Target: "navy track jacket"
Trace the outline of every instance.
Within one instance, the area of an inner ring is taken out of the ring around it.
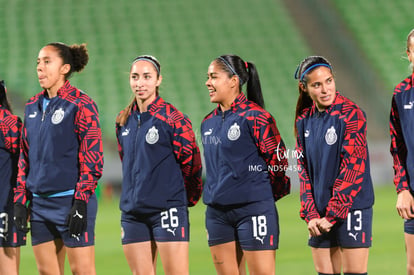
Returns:
[[[19,117],[12,114],[4,107],[0,105],[0,213],[13,208],[13,189],[16,185],[17,169],[17,165],[20,149],[20,139],[22,123]],[[0,224],[0,230],[2,227]],[[0,232],[0,238],[2,233]]]
[[[311,219],[324,217],[332,223],[346,219],[350,209],[363,209],[371,207],[374,202],[374,195],[370,172],[370,166],[366,134],[367,128],[365,114],[357,105],[337,92],[335,99],[331,106],[322,112],[318,111],[314,103],[311,108],[306,108],[296,121],[297,129],[297,149],[302,157],[298,159],[300,186],[300,196],[301,204],[300,215],[308,223]]]
[[[103,162],[103,153],[102,138],[96,103],[86,94],[73,86],[68,81],[58,90],[57,96],[52,98],[44,113],[43,110],[43,99],[48,94],[45,90],[31,98],[26,105],[25,109],[24,126],[22,132],[22,137],[17,186],[15,192],[15,201],[25,204],[28,197],[26,192],[44,195],[75,189],[74,198],[88,202],[90,196],[94,193],[98,179],[102,176]]]
[[[135,104],[124,126],[116,125],[116,133],[120,157],[122,161],[123,175],[122,190],[120,202],[120,209],[125,212],[142,214],[149,213],[154,213],[166,210],[172,207],[183,206],[192,206],[196,204],[201,196],[202,188],[201,174],[202,170],[200,154],[190,120],[186,117],[172,105],[164,101],[161,97],[157,97],[148,107],[148,112],[139,112],[137,104]]]
[[[205,204],[223,206],[227,205],[242,204],[270,199],[276,200],[290,193],[290,179],[284,174],[288,164],[284,154],[286,150],[273,117],[266,111],[256,104],[246,99],[242,92],[233,103],[230,109],[224,112],[218,107],[205,117],[201,126],[201,132],[203,141],[206,170],[206,181],[203,193],[203,200]]]
[[[393,158],[394,178],[394,182],[397,192],[407,190],[414,191],[414,181],[409,180],[414,176],[414,143],[413,139],[414,135],[414,89],[413,85],[414,81],[414,73],[396,86],[393,94],[390,118],[390,127],[391,143],[390,150]]]

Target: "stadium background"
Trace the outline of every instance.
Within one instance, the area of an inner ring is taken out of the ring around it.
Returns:
[[[36,58],[41,47],[50,42],[60,41],[67,44],[86,43],[90,54],[90,60],[84,71],[73,76],[71,83],[87,92],[98,104],[103,132],[105,161],[104,174],[100,182],[101,190],[111,191],[111,187],[119,188],[121,180],[121,168],[116,149],[114,122],[116,115],[129,102],[131,95],[128,78],[131,59],[141,54],[152,54],[161,61],[163,80],[160,93],[163,97],[175,105],[191,118],[200,145],[199,126],[203,117],[216,106],[210,103],[205,83],[207,67],[214,58],[222,54],[233,53],[255,63],[259,71],[267,109],[275,116],[280,131],[289,149],[294,149],[293,125],[295,104],[297,96],[297,82],[292,78],[297,65],[307,55],[323,55],[332,62],[336,76],[338,90],[358,103],[367,112],[372,174],[376,185],[391,184],[392,179],[391,158],[389,154],[389,141],[388,118],[393,87],[410,73],[405,52],[406,35],[414,26],[411,21],[414,2],[405,0],[352,1],[334,0],[174,0],[133,1],[87,0],[16,0],[12,1],[0,0],[1,7],[0,26],[0,79],[4,79],[16,114],[22,117],[24,105],[28,98],[40,91],[36,74]],[[292,173],[293,187],[297,188],[297,177]]]

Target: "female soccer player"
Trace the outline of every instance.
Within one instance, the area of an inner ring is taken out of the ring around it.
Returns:
[[[413,196],[414,190],[414,181],[409,180],[414,176],[414,162],[413,158],[414,154],[414,142],[412,141],[413,131],[412,125],[414,121],[413,115],[414,95],[414,90],[413,86],[414,82],[414,28],[408,35],[406,45],[406,51],[411,68],[412,74],[405,79],[395,87],[394,93],[392,99],[392,103],[390,119],[390,124],[391,146],[390,150],[393,158],[394,178],[394,183],[398,194],[396,206],[398,213],[405,221],[404,226],[407,262],[407,274],[414,275],[414,200]]]
[[[11,106],[7,98],[5,85],[4,81],[0,81],[0,182],[1,186],[0,191],[0,274],[7,274],[16,275],[19,273],[20,247],[26,244],[26,233],[18,230],[13,222],[13,189],[16,185],[17,169],[17,163],[19,155],[20,145],[20,137],[22,124],[20,118],[12,114]]]
[[[44,90],[31,98],[26,104],[17,185],[15,192],[15,222],[21,230],[27,230],[27,217],[30,212],[31,233],[32,243],[39,274],[63,274],[66,250],[71,269],[74,274],[95,274],[94,243],[94,231],[97,208],[96,196],[94,192],[98,181],[102,174],[103,160],[102,140],[97,107],[93,100],[85,93],[70,84],[68,80],[72,73],[81,71],[88,62],[88,54],[85,44],[68,46],[62,43],[50,43],[40,50],[37,60],[37,72],[40,85]]]
[[[315,268],[318,274],[340,274],[342,267],[344,274],[367,274],[367,268],[369,249],[371,245],[372,221],[372,206],[374,202],[374,196],[370,173],[369,159],[366,135],[366,120],[364,112],[354,103],[337,92],[331,64],[323,57],[317,56],[309,56],[300,63],[294,77],[299,80],[299,96],[296,109],[296,121],[295,130],[297,134],[297,149],[303,157],[298,159],[300,184],[301,216],[307,223],[310,236],[309,243],[311,247]]]
[[[122,233],[122,242],[125,256],[133,274],[156,274],[156,266],[157,252],[159,252],[165,274],[189,274],[189,227],[188,206],[194,206],[198,201],[202,193],[201,170],[201,159],[190,120],[172,105],[164,101],[159,95],[159,87],[162,81],[160,62],[154,57],[149,55],[142,55],[134,59],[131,66],[129,79],[133,97],[131,102],[118,116],[116,120],[116,132],[120,157],[122,162],[123,172],[122,192],[120,201]]]
[[[274,119],[263,107],[264,103],[258,74],[255,65],[250,62],[245,62],[237,55],[223,55],[212,61],[208,68],[206,85],[208,89],[211,102],[219,105],[203,121],[201,127],[206,167],[206,181],[204,189],[203,201],[207,205],[206,216],[206,226],[208,233],[208,241],[217,274],[236,274],[244,272],[244,258],[251,274],[275,274],[275,251],[278,247],[279,235],[278,216],[275,201],[290,193],[290,179],[284,174],[288,164],[286,158],[282,158],[285,148]],[[247,99],[242,90],[243,84],[247,84]]]

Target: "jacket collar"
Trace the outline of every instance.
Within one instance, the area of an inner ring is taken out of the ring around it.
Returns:
[[[165,101],[159,96],[158,96],[148,105],[147,110],[151,113],[155,113]],[[135,103],[132,109],[132,111],[136,112],[140,112],[137,102],[135,100]]]
[[[74,88],[67,79],[63,86],[59,88],[57,92],[57,96],[58,96],[62,98],[66,97]],[[48,94],[45,88],[43,91],[43,93],[44,97],[48,97]]]
[[[239,105],[248,101],[248,100],[242,91],[236,98],[231,105],[229,110],[233,111],[231,112],[236,112],[236,109],[237,111]],[[215,110],[215,114],[222,113],[222,111],[219,104],[218,104],[216,109]]]
[[[327,108],[324,111],[320,112],[318,110],[316,106],[315,101],[313,104],[310,111],[310,116],[314,115],[316,113],[328,113],[328,114],[332,112],[336,104],[337,105],[343,103],[344,100],[342,95],[337,91],[336,90],[335,97],[335,98],[332,104]]]

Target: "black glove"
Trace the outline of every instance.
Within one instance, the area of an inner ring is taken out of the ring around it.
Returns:
[[[72,237],[79,237],[79,235],[85,231],[87,227],[87,204],[85,201],[76,199],[75,200],[69,214],[68,218],[68,222],[69,232]]]
[[[27,227],[28,215],[28,210],[23,204],[19,203],[14,203],[14,222],[18,230],[23,232],[25,233],[29,232],[28,225]]]

